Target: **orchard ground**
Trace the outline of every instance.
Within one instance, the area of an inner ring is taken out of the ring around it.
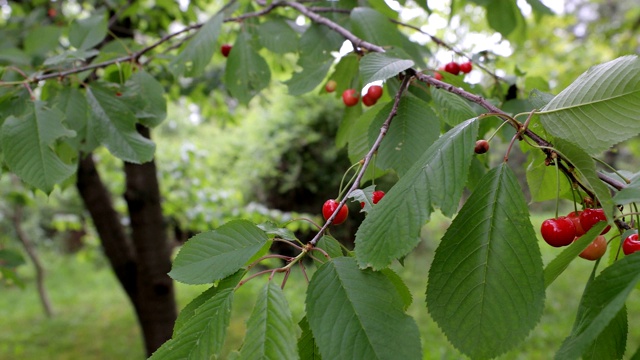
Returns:
[[[43,250],[48,272],[47,285],[56,313],[51,320],[44,316],[35,289],[33,271],[25,265],[18,271],[27,284],[24,290],[17,287],[0,287],[0,324],[5,331],[0,332],[0,359],[12,360],[115,359],[144,359],[140,334],[131,307],[104,259],[81,255],[63,256]],[[593,263],[579,258],[546,290],[548,300],[541,321],[523,344],[499,359],[551,359],[573,326],[576,309]],[[425,273],[437,244],[437,240],[422,241],[419,250],[407,257],[404,268],[398,265],[394,268],[407,283],[414,298],[409,313],[416,319],[422,335],[424,359],[459,359],[462,355],[451,346],[428,314],[424,303]],[[245,330],[245,322],[251,311],[256,293],[266,280],[265,276],[250,281],[241,287],[235,297],[232,319],[227,336],[223,359],[230,351],[241,347]],[[285,291],[296,322],[303,315],[306,284],[299,271],[294,271],[287,283]],[[433,219],[423,230],[424,239],[440,239],[450,221],[434,214]],[[207,286],[187,286],[177,283],[177,295],[180,308],[204,290]],[[640,323],[640,297],[635,293],[630,296],[627,302],[630,324]],[[640,328],[630,325],[627,349],[636,349],[640,344]],[[540,245],[545,265],[562,250],[547,245],[540,238]],[[552,216],[548,214],[537,214],[531,220],[537,230],[543,220]],[[608,261],[610,248],[602,261]]]

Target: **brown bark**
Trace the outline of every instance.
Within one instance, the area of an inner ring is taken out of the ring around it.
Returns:
[[[170,248],[161,206],[161,201],[155,161],[142,164],[125,163],[126,185],[125,198],[127,202],[131,224],[131,234],[138,261],[138,299],[140,306],[138,313],[143,332],[148,356],[171,337],[174,323],[177,317],[177,311],[174,293],[173,281],[167,274],[171,269]],[[149,129],[138,125],[139,132],[149,139]]]

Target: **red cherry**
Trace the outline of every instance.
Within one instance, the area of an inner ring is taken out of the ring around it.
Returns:
[[[472,63],[470,62],[463,62],[465,63],[461,63],[459,67],[461,72],[466,74],[472,71]]]
[[[374,191],[372,195],[372,200],[373,204],[377,204],[385,195],[385,192],[383,191]]]
[[[442,81],[443,79],[443,75],[441,73],[437,72],[434,73],[434,78],[437,80]]]
[[[339,202],[333,199],[331,199],[326,201],[323,205],[322,210],[323,216],[325,220],[328,220],[331,215],[335,212],[339,205]],[[333,224],[337,225],[343,223],[347,219],[348,215],[348,207],[343,205],[338,212],[338,213],[334,219]]]
[[[564,216],[562,216],[555,219],[548,219],[543,222],[541,226],[541,233],[544,240],[550,245],[556,247],[566,246],[572,243],[575,238],[576,231],[572,221]]]
[[[482,139],[477,141],[474,148],[474,152],[477,154],[483,154],[489,151],[489,142],[486,140]]]
[[[362,101],[364,105],[368,106],[368,107],[373,105],[378,101],[367,93],[362,97]]]
[[[598,235],[590,245],[578,255],[582,258],[589,260],[596,260],[600,258],[605,254],[607,247],[607,243],[605,237],[602,235]]]
[[[580,222],[582,227],[585,232],[589,231],[594,225],[601,221],[605,221],[607,220],[605,215],[603,209],[599,208],[597,209],[585,209],[579,216]],[[601,232],[601,236],[605,234],[612,228],[608,226]]]
[[[337,82],[334,80],[329,80],[325,85],[325,91],[329,93],[334,92],[337,86]]]
[[[639,234],[635,233],[627,237],[624,241],[622,247],[623,251],[625,255],[629,255],[640,250],[640,242],[638,239],[638,235]]]
[[[55,18],[57,15],[57,10],[54,8],[49,8],[47,12],[48,17],[53,18]]]
[[[233,47],[229,44],[223,44],[220,49],[221,52],[224,57],[228,57],[229,54],[232,48]]]
[[[444,66],[444,70],[454,75],[458,75],[460,71],[460,67],[458,63],[454,62],[449,62]]]
[[[344,103],[348,108],[357,104],[359,99],[359,95],[356,91],[355,89],[348,89],[343,92],[342,97]]]
[[[368,88],[367,95],[368,95],[376,101],[381,97],[383,92],[383,88],[381,86],[375,85],[373,85]],[[364,101],[364,96],[363,98],[363,103]]]
[[[579,237],[586,233],[582,227],[579,217],[582,212],[583,211],[573,211],[575,212],[571,212],[567,215],[567,219],[568,217],[573,222],[576,229],[576,236]]]

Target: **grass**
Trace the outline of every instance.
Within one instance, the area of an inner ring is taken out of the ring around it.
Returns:
[[[38,360],[43,359],[144,359],[143,349],[139,330],[130,304],[104,261],[78,256],[56,256],[44,253],[48,271],[47,286],[56,314],[52,319],[44,317],[33,281],[33,275],[27,267],[20,268],[20,275],[28,281],[25,289],[0,286],[0,324],[4,330],[0,332],[0,359]],[[550,359],[572,328],[578,303],[593,264],[578,258],[547,290],[546,306],[541,321],[526,340],[517,348],[504,355],[499,359]],[[426,240],[405,262],[405,267],[394,267],[412,291],[415,300],[408,311],[416,320],[422,335],[424,359],[459,359],[463,356],[449,344],[445,336],[429,316],[424,303],[424,290],[426,286],[426,273],[438,240]],[[245,330],[245,322],[251,312],[256,292],[265,284],[266,278],[258,278],[247,283],[236,292],[230,327],[225,345],[224,356],[241,346]],[[285,291],[296,322],[303,316],[306,283],[297,270],[289,279]],[[629,319],[628,354],[632,354],[640,345],[640,328],[633,325],[640,322],[640,298],[635,291],[627,301]],[[179,305],[184,306],[191,299],[206,289],[206,286],[186,286],[178,283],[176,289]],[[423,237],[427,239],[440,239],[447,226],[446,220],[440,219],[425,227]],[[557,249],[541,245],[545,265],[558,253]],[[535,227],[539,226],[543,218],[538,216],[531,219]]]

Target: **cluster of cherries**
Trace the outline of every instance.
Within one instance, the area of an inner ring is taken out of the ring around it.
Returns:
[[[339,205],[338,201],[334,199],[329,199],[323,204],[322,211],[323,216],[325,220],[328,220],[331,215],[335,212]],[[333,221],[333,224],[336,225],[343,223],[347,219],[349,211],[347,206],[341,207]],[[374,191],[372,195],[372,200],[373,204],[376,204],[384,197],[385,193],[384,191]],[[365,204],[364,202],[360,202],[361,208],[364,208]]]
[[[383,88],[378,85],[371,85],[368,89],[366,94],[362,97],[362,101],[365,106],[372,106],[377,103],[378,99],[382,96],[383,92]],[[355,89],[351,88],[346,90],[342,93],[342,97],[344,104],[348,107],[355,106],[358,102],[360,98],[360,95]],[[325,91],[329,93],[334,92],[337,86],[337,82],[334,80],[329,80],[325,85]]]
[[[467,74],[467,73],[471,72],[473,67],[471,62],[458,63],[453,61],[446,64],[438,69],[440,71],[445,71],[454,75],[458,75],[461,73]],[[434,76],[437,80],[441,80],[444,78],[440,72],[435,72]]]
[[[586,209],[582,211],[575,211],[570,213],[566,216],[545,220],[542,224],[541,231],[543,239],[551,246],[558,247],[570,245],[574,240],[584,234],[596,224],[601,221],[607,221],[604,212],[600,207],[596,209]],[[607,245],[604,235],[610,230],[611,226],[607,226],[585,250],[579,256],[589,260],[596,260],[602,257],[606,251]],[[638,233],[630,234],[623,242],[622,249],[625,255],[629,255],[640,250],[640,242]]]

